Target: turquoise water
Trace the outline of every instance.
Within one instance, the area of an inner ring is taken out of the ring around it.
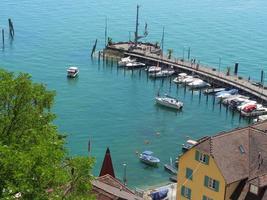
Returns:
[[[97,160],[94,171],[95,175],[98,175],[106,147],[110,147],[114,164],[118,178],[123,177],[123,170],[122,163],[127,162],[127,177],[129,186],[143,187],[168,181],[168,175],[163,169],[163,164],[167,162],[170,157],[175,158],[187,137],[197,138],[233,128],[246,125],[247,121],[221,107],[209,97],[208,102],[204,95],[179,87],[169,84],[169,80],[155,82],[147,78],[145,72],[134,71],[133,75],[130,71],[117,70],[116,66],[98,64],[96,60],[91,60],[89,56],[94,40],[98,38],[98,49],[102,49],[104,42],[104,28],[105,16],[108,16],[108,35],[112,37],[114,41],[128,40],[129,31],[134,31],[135,21],[136,4],[140,3],[140,27],[148,22],[149,36],[143,41],[161,41],[162,26],[165,26],[165,49],[173,47],[175,56],[182,56],[183,48],[191,47],[193,56],[203,63],[218,66],[219,57],[222,57],[222,69],[228,66],[232,66],[236,62],[240,63],[239,72],[244,76],[259,80],[261,68],[267,70],[266,50],[267,44],[266,34],[267,30],[267,2],[263,0],[220,0],[216,1],[206,0],[199,1],[195,0],[174,0],[160,1],[156,0],[124,1],[69,0],[53,1],[22,0],[16,1],[2,0],[0,10],[0,27],[7,29],[7,19],[11,16],[15,27],[15,40],[11,44],[7,36],[5,50],[0,52],[0,64],[3,68],[13,71],[22,71],[32,74],[33,80],[44,83],[50,88],[57,91],[57,95],[54,110],[58,117],[55,122],[58,126],[60,131],[69,135],[67,147],[72,155],[87,155],[87,142],[90,137],[92,144],[92,154]],[[156,106],[153,98],[160,87],[162,93],[167,92],[181,99],[185,105],[183,111],[178,113]],[[148,168],[139,162],[136,153],[146,149],[151,150],[161,159],[162,165],[156,169]],[[77,80],[66,80],[66,66],[70,64],[79,65],[81,73]],[[146,139],[150,144],[145,144]]]

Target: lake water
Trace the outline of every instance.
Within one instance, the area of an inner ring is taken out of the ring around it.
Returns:
[[[163,164],[168,162],[170,157],[175,158],[188,137],[196,139],[203,136],[215,134],[221,131],[247,125],[247,121],[240,119],[238,114],[233,114],[213,101],[212,97],[208,98],[196,91],[192,92],[182,87],[178,88],[167,80],[163,82],[147,79],[145,71],[134,72],[117,69],[115,65],[104,65],[89,57],[95,39],[98,39],[98,50],[104,47],[104,37],[105,17],[108,16],[108,35],[115,41],[129,40],[129,32],[133,35],[135,24],[136,3],[140,3],[140,25],[141,33],[147,21],[149,34],[143,41],[160,41],[163,25],[165,29],[165,49],[172,48],[175,56],[182,57],[184,51],[191,47],[191,55],[201,62],[218,67],[219,57],[222,59],[221,70],[239,61],[239,74],[259,81],[261,68],[267,70],[266,50],[267,44],[267,2],[263,0],[201,0],[168,0],[164,1],[154,0],[127,1],[67,0],[56,1],[52,0],[39,1],[35,0],[22,0],[18,1],[2,0],[0,8],[0,27],[6,30],[5,49],[0,51],[0,66],[8,70],[26,72],[31,74],[34,81],[41,82],[47,85],[49,89],[56,90],[57,94],[54,110],[58,117],[55,122],[61,132],[69,134],[67,147],[72,155],[87,155],[87,142],[90,137],[92,146],[92,154],[97,160],[94,170],[95,176],[99,173],[106,147],[110,147],[117,178],[123,178],[123,163],[127,162],[127,172],[128,184],[133,187],[144,187],[168,181],[168,175],[163,168]],[[153,99],[160,87],[162,94],[166,92],[181,99],[184,103],[183,111],[178,113],[156,106]],[[161,166],[155,169],[149,168],[139,162],[136,152],[151,150],[161,159]],[[66,69],[69,64],[79,65],[81,75],[75,80],[66,80]],[[15,29],[15,40],[10,42],[7,32],[7,20],[10,16],[13,20]]]

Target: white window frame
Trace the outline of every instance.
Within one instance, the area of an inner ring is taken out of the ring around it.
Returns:
[[[199,161],[203,163],[206,163],[206,158],[205,154],[201,153],[199,153]]]
[[[208,187],[214,190],[216,189],[215,182],[215,180],[209,177],[208,182]]]
[[[250,192],[254,194],[258,195],[259,189],[256,185],[250,184]]]
[[[188,187],[184,187],[185,189],[184,190],[184,194],[186,198],[190,198],[189,193],[190,189]]]

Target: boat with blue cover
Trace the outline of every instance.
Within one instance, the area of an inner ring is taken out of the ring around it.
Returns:
[[[154,153],[151,151],[145,151],[141,153],[139,157],[140,161],[148,165],[153,166],[157,166],[158,164],[159,162],[160,164],[160,159],[151,155]]]

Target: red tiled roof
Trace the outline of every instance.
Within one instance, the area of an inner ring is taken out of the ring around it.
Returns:
[[[237,181],[242,180],[249,177],[252,178],[267,173],[267,135],[265,132],[267,129],[267,122],[262,122],[264,123],[257,124],[250,127],[236,129],[232,131],[228,132],[224,132],[217,135],[206,138],[200,141],[195,147],[199,150],[208,154],[213,157],[225,180],[227,184]],[[259,165],[260,161],[258,157],[259,155],[265,161]]]
[[[98,200],[113,200],[117,199],[134,200],[139,200],[143,199],[137,196],[129,189],[118,180],[110,175],[108,173],[107,175],[100,177],[99,177],[95,180],[92,183],[93,187],[93,191],[95,194]]]

